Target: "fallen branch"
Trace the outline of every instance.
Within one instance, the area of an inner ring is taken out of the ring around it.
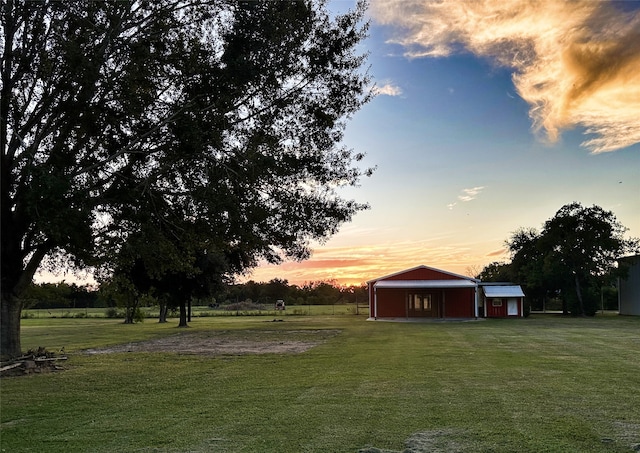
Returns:
[[[17,362],[10,365],[5,366],[1,368],[0,369],[0,373],[22,366],[25,363],[23,362]]]
[[[68,357],[66,356],[61,356],[61,357],[41,358],[33,358],[32,360],[36,362],[52,362],[60,360],[68,360]]]
[[[15,358],[11,361],[0,364],[0,376],[14,376],[51,371],[63,370],[64,368],[57,365],[56,362],[69,360],[67,356],[56,357],[53,353],[49,352],[44,348],[40,347],[37,351],[31,350],[25,355]]]

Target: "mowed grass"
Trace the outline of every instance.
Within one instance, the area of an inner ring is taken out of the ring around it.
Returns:
[[[351,314],[368,315],[368,306],[360,302],[358,306],[353,303],[326,305],[288,305],[285,311],[275,310],[271,304],[260,304],[264,307],[270,308],[259,310],[239,310],[222,307],[218,308],[212,308],[208,306],[192,306],[192,317],[239,316],[274,316],[278,317],[295,316],[340,315]],[[106,318],[109,308],[72,308],[66,307],[51,309],[26,309],[22,310],[22,316],[29,319],[58,318]],[[145,318],[158,318],[159,309],[156,305],[149,307],[141,307],[140,310]],[[169,313],[169,319],[178,317],[178,312],[174,311]]]
[[[527,319],[468,322],[416,323],[367,322],[362,315],[287,317],[284,322],[269,322],[263,317],[195,318],[188,334],[214,333],[231,338],[287,338],[307,341],[323,330],[340,333],[320,336],[324,342],[301,354],[285,354],[205,356],[170,353],[122,353],[87,355],[80,350],[183,333],[173,323],[162,325],[150,322],[126,327],[118,320],[78,319],[23,320],[23,347],[45,346],[52,350],[64,346],[70,357],[64,372],[1,379],[1,449],[8,452],[359,452],[441,451],[478,452],[619,452],[640,451],[640,318],[611,316],[580,319],[535,315]]]

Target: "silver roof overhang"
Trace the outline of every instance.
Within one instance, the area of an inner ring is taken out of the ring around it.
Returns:
[[[478,285],[475,282],[466,280],[383,280],[381,281],[377,281],[374,285],[375,288],[401,289],[429,289],[464,288],[474,288]]]
[[[525,296],[520,286],[484,286],[483,289],[486,297],[496,298],[509,297],[523,297]]]

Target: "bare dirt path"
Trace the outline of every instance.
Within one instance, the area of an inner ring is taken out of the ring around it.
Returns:
[[[304,352],[324,342],[341,332],[336,330],[261,331],[257,330],[237,332],[227,331],[183,333],[157,339],[122,344],[109,347],[84,350],[88,354],[101,354],[131,352],[170,352],[184,354],[207,355],[281,354],[294,354]]]

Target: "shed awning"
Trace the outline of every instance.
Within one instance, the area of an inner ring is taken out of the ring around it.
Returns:
[[[385,288],[408,289],[426,289],[463,288],[474,288],[478,285],[475,282],[467,280],[460,280],[453,279],[449,280],[385,280],[377,281],[374,285],[375,288]]]
[[[514,286],[487,286],[483,287],[484,292],[486,297],[495,298],[521,297],[525,296],[520,286],[516,285]]]

